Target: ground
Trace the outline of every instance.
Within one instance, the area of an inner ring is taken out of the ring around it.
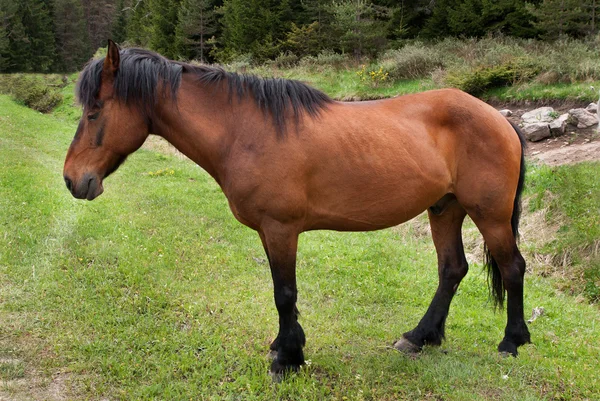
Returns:
[[[576,163],[586,161],[600,160],[600,135],[598,132],[598,126],[584,129],[579,129],[569,124],[564,136],[548,138],[538,142],[528,142],[526,154],[533,160],[552,166]],[[497,104],[493,105],[499,110],[504,109],[510,109],[513,113],[509,120],[518,125],[521,121],[521,117],[524,113],[543,106],[552,106],[558,113],[562,114],[573,108],[586,107],[586,104],[578,104],[570,102],[555,102],[550,104],[546,103],[540,104],[536,103],[528,104]]]

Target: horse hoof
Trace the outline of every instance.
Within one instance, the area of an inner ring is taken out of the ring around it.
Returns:
[[[269,373],[273,380],[273,382],[278,383],[282,381],[285,377],[287,375],[291,373],[297,373],[300,369],[300,365],[292,364],[287,365],[283,365],[275,358],[272,363]]]
[[[405,338],[403,336],[402,338],[394,343],[393,348],[405,354],[412,355],[413,355],[417,354],[421,352],[422,348],[414,344]]]
[[[498,347],[498,351],[501,356],[504,357],[512,356],[513,357],[517,357],[518,353],[516,344],[506,341],[502,341]]]
[[[273,383],[277,384],[282,382],[284,378],[284,373],[282,372],[276,373],[272,371],[269,371],[269,376],[270,374]]]

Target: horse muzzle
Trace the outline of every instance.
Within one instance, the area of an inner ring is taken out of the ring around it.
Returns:
[[[73,196],[78,199],[83,199],[92,200],[94,199],[103,193],[103,188],[101,179],[97,176],[89,173],[83,175],[79,182],[74,182],[71,178],[66,175],[64,177],[65,183],[67,187]]]

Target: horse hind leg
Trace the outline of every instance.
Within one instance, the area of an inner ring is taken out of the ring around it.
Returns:
[[[523,293],[524,275],[526,268],[525,261],[517,246],[515,237],[508,219],[502,224],[489,219],[483,219],[475,217],[474,221],[483,235],[490,255],[488,263],[488,267],[491,271],[493,291],[497,303],[502,307],[503,303],[504,291],[507,296],[507,324],[505,330],[505,336],[497,348],[500,353],[514,356],[518,354],[517,347],[530,342],[530,335],[524,318]]]
[[[440,345],[444,337],[445,322],[449,312],[450,304],[459,284],[468,271],[468,266],[464,252],[461,231],[466,212],[454,197],[445,197],[428,210],[432,235],[438,258],[438,270],[439,282],[437,290],[427,311],[416,327],[412,330],[403,334],[403,337],[394,344],[395,348],[402,352],[411,353],[419,352],[425,344],[434,345]]]

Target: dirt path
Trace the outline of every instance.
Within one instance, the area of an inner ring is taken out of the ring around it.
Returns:
[[[550,138],[537,142],[528,142],[526,154],[530,159],[552,166],[556,166],[566,164],[572,164],[585,161],[600,161],[600,135],[598,132],[598,126],[585,129],[577,129],[576,127],[569,125],[564,135],[558,137]],[[508,119],[518,125],[521,121],[521,115],[527,112],[542,106],[542,105],[523,106],[521,105],[494,105],[498,110],[503,109],[510,109],[514,114]],[[547,105],[554,108],[558,113],[562,114],[573,108],[580,107],[584,107],[587,105],[555,102],[557,103]]]

